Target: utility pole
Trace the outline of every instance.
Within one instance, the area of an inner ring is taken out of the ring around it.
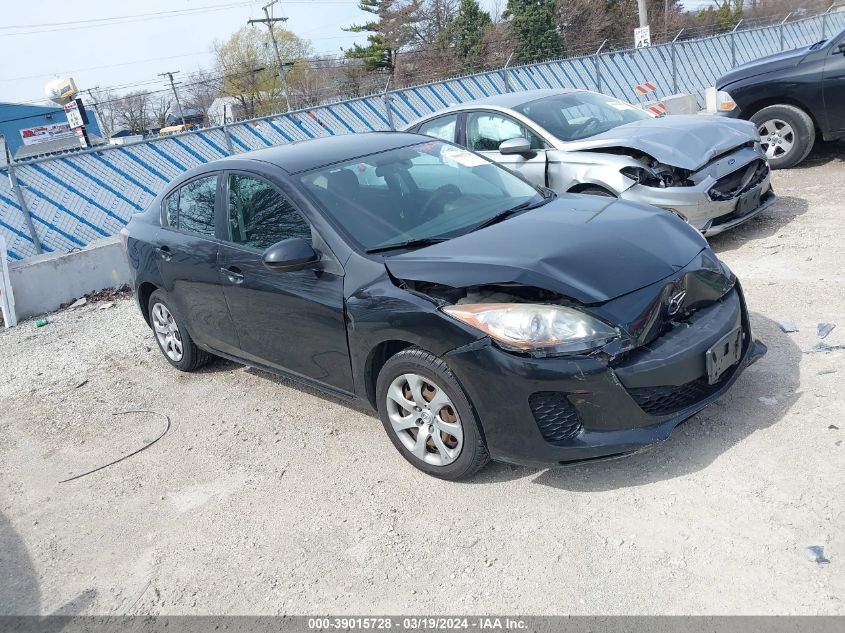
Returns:
[[[648,26],[647,8],[646,4],[646,0],[638,0],[639,22],[640,27]]]
[[[269,9],[277,4],[278,0],[273,0],[262,7],[265,17],[264,19],[252,19],[248,20],[248,24],[261,23],[267,25],[275,53],[278,66],[278,73],[287,110],[291,110],[291,104],[287,87],[286,73],[285,69],[286,65],[283,62],[280,53],[274,30],[274,23],[287,21],[287,17],[272,18]]]
[[[94,97],[92,90],[99,90],[100,86],[96,86],[92,89],[86,89],[85,91],[88,95],[91,100],[94,110],[97,116],[99,125],[101,132],[109,137],[112,131],[111,129],[107,130],[103,129],[104,127],[104,120],[99,105],[100,105]]]
[[[158,74],[160,76],[169,78],[170,83],[177,106],[180,118],[182,123],[183,129],[186,128],[186,124],[181,104],[179,100],[173,77],[173,75],[181,71],[171,71]]]

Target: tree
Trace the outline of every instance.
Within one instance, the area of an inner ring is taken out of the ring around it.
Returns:
[[[743,16],[743,0],[716,0],[716,8],[710,6],[705,10],[698,13],[697,17],[698,23],[710,26],[713,30],[720,31],[732,30]]]
[[[188,75],[180,92],[180,98],[184,109],[202,111],[205,125],[209,125],[208,111],[214,100],[221,95],[222,80],[219,75],[208,70],[200,69]]]
[[[223,76],[221,93],[237,99],[246,117],[253,117],[282,111],[285,106],[281,81],[278,76],[278,66],[268,30],[252,26],[245,26],[238,30],[225,42],[216,42],[214,48],[220,72]],[[309,42],[278,26],[273,26],[283,63],[292,65],[295,61],[311,54],[311,46]]]
[[[519,61],[526,63],[561,57],[564,51],[562,41],[557,29],[556,0],[508,0],[503,17],[510,20],[510,26],[512,34],[515,39],[516,53]]]
[[[149,122],[151,123],[151,127],[161,128],[167,126],[167,116],[170,111],[172,103],[170,98],[163,94],[154,95],[150,94],[148,97]]]
[[[483,51],[486,38],[493,28],[493,24],[490,15],[479,7],[477,0],[461,0],[454,27],[455,35],[455,53],[462,60],[468,69],[476,69],[479,64]]]
[[[102,132],[104,137],[108,138],[116,131],[118,126],[117,113],[114,103],[119,99],[112,89],[103,89],[96,87],[91,89],[85,90],[89,98],[85,104],[88,109],[93,109],[97,117]]]
[[[353,25],[344,29],[349,32],[369,32],[366,46],[355,45],[344,53],[351,59],[361,59],[367,71],[384,70],[393,75],[396,69],[398,52],[413,41],[415,36],[413,26],[419,20],[420,0],[359,0],[359,9],[377,17],[377,19],[360,25]]]
[[[151,126],[150,94],[147,90],[130,92],[126,94],[113,103],[115,110],[115,118],[119,126],[123,127],[133,134],[144,134]]]

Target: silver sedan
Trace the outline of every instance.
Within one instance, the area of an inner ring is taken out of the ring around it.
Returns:
[[[775,202],[775,195],[771,187],[769,166],[753,123],[713,116],[654,116],[630,104],[602,94],[580,90],[536,90],[499,95],[450,107],[411,124],[407,129],[462,145],[518,172],[532,182],[560,192],[575,192],[612,196],[650,204],[675,212],[706,235],[715,235],[747,221]]]

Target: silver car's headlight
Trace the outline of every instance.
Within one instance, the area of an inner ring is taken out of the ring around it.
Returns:
[[[583,352],[600,347],[620,335],[617,329],[579,310],[565,306],[534,304],[487,303],[483,304],[460,304],[443,308],[444,313],[489,335],[503,348],[514,351],[525,351],[544,355]]]

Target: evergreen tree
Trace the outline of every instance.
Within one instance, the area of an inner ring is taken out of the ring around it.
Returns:
[[[515,52],[520,62],[526,63],[561,57],[564,53],[562,39],[557,29],[556,6],[556,0],[508,0],[503,17],[510,19],[510,28],[515,40]]]
[[[360,9],[377,17],[377,19],[360,25],[353,25],[344,29],[350,32],[369,32],[367,46],[355,45],[345,53],[348,58],[362,60],[367,70],[385,69],[392,74],[395,69],[397,52],[404,46],[413,40],[414,34],[412,27],[418,18],[420,0],[360,0],[359,5]]]
[[[485,37],[493,25],[490,15],[481,9],[477,0],[461,0],[459,10],[454,24],[456,52],[460,60],[470,67],[476,66],[482,54]]]

